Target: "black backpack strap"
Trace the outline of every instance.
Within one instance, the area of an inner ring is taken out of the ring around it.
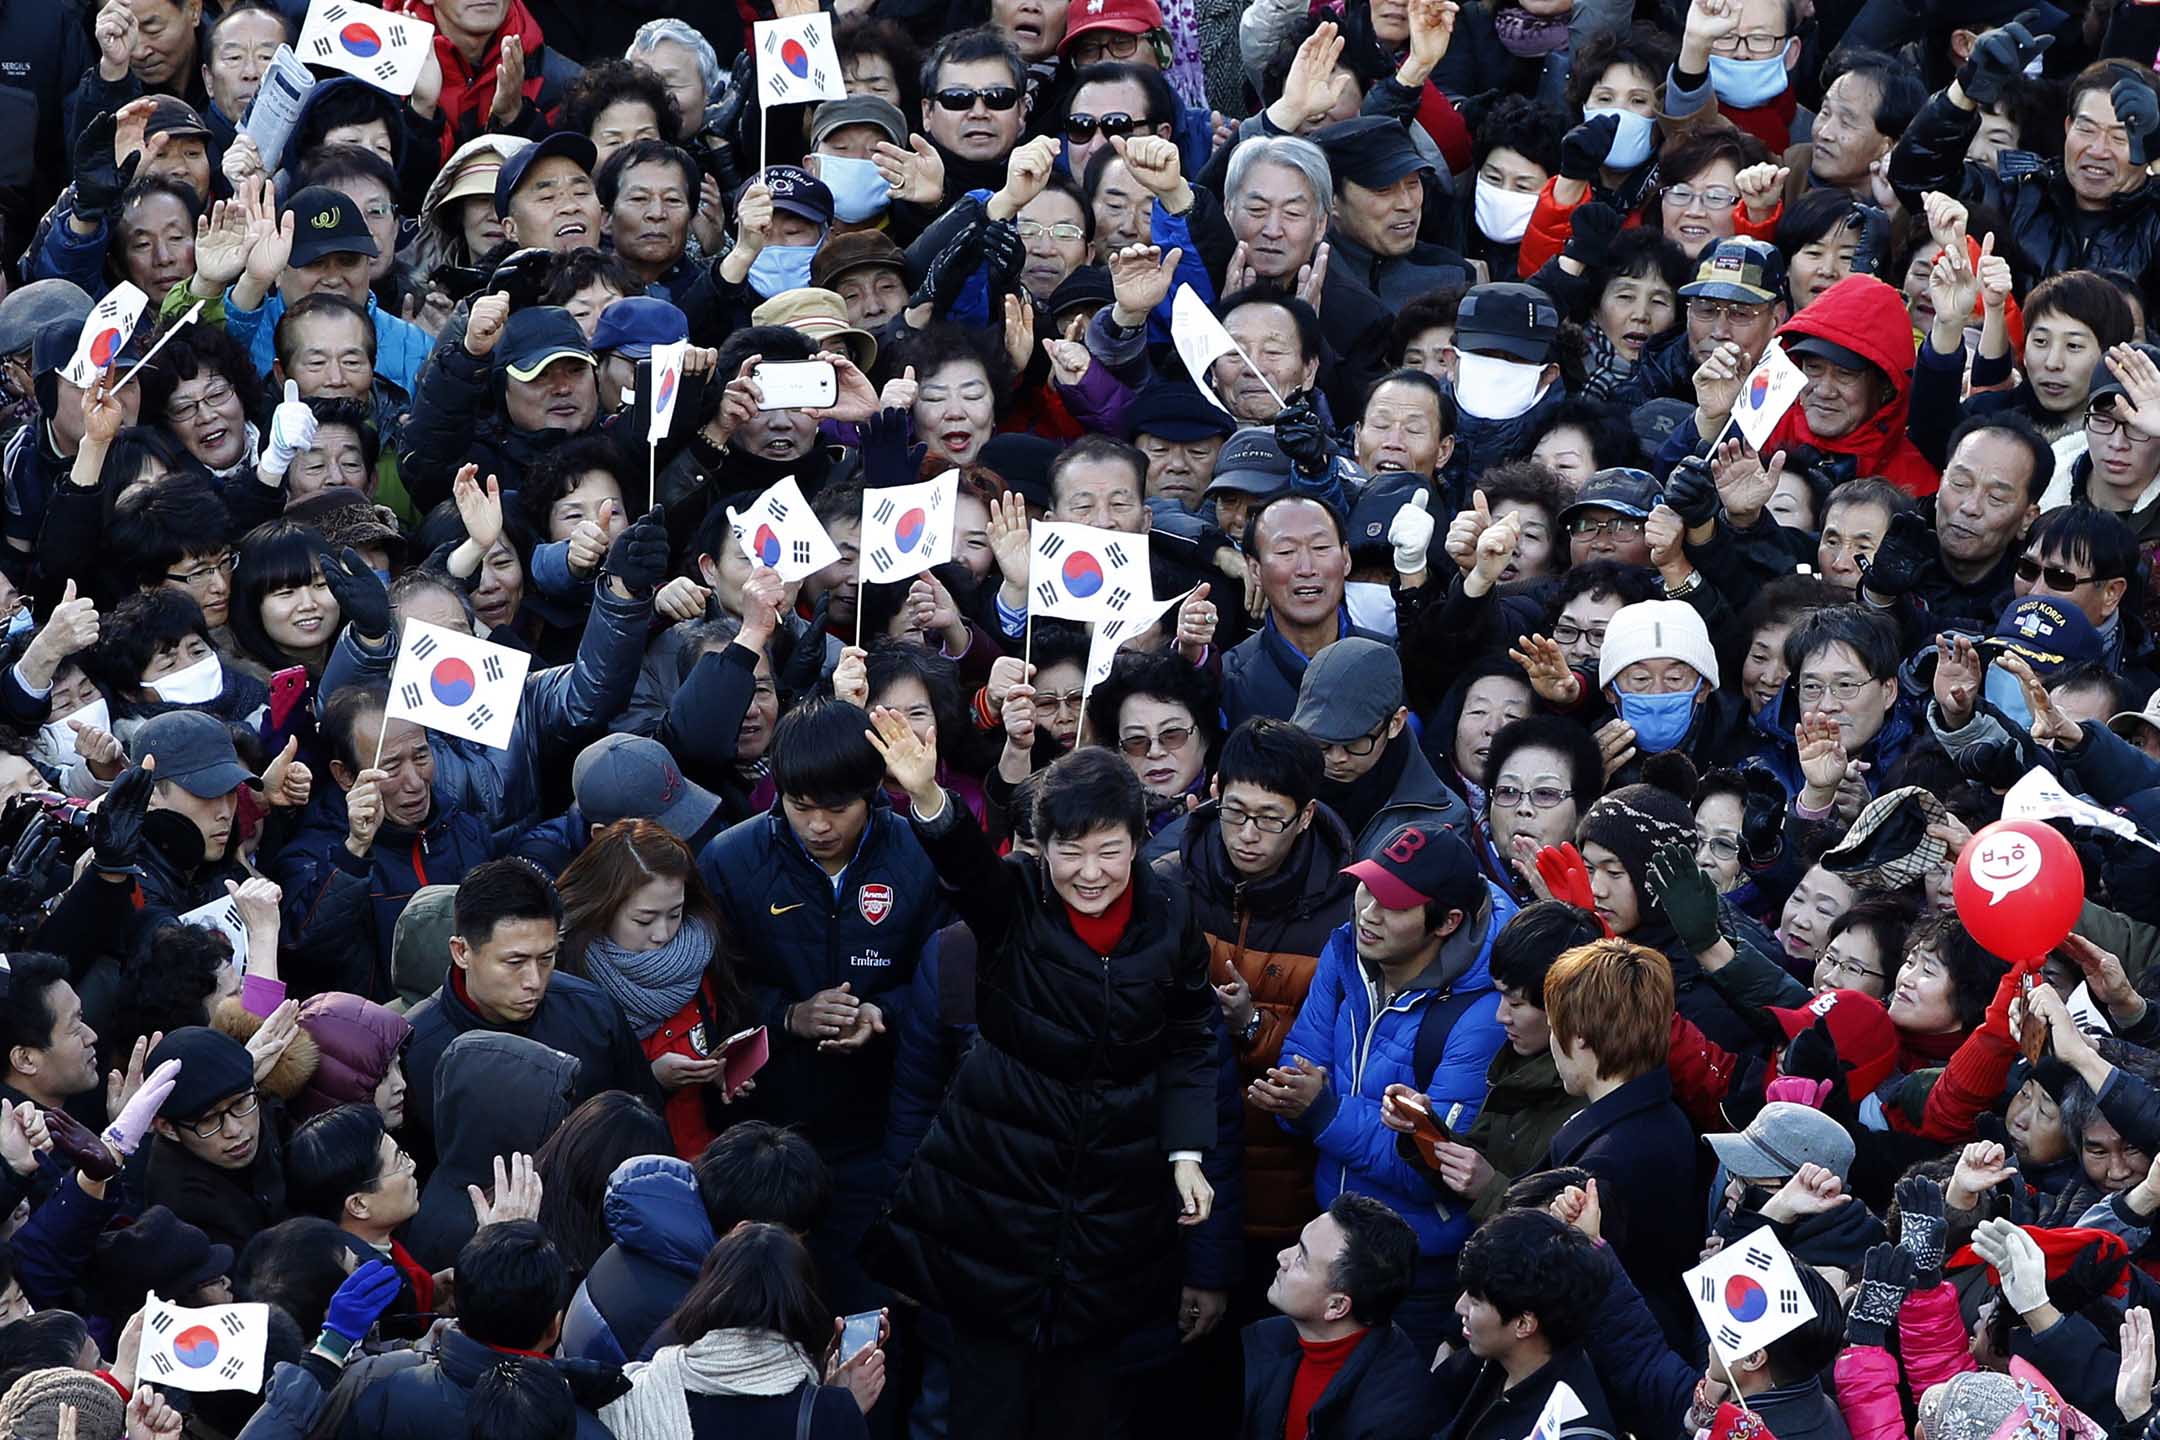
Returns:
[[[1415,1086],[1420,1092],[1427,1091],[1436,1072],[1453,1029],[1467,1010],[1489,992],[1481,991],[1453,992],[1438,1000],[1428,1002],[1421,1008],[1413,1053],[1413,1074]]]

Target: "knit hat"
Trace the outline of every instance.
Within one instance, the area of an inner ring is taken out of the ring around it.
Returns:
[[[1699,842],[1694,817],[1687,804],[1672,792],[1649,784],[1634,784],[1612,791],[1596,801],[1578,825],[1577,845],[1598,844],[1620,859],[1636,890],[1638,909],[1644,914],[1661,914],[1645,881],[1649,861],[1656,848],[1674,842],[1685,844],[1692,851]]]
[[[1918,1407],[1921,1427],[1930,1440],[2099,1440],[2106,1432],[2095,1422],[2067,1402],[2039,1370],[2021,1357],[2011,1358],[2008,1373],[1969,1370],[1930,1387],[1922,1394]]]
[[[1651,600],[1623,606],[1610,620],[1599,658],[1599,685],[1608,686],[1629,666],[1643,660],[1676,659],[1688,664],[1700,673],[1712,691],[1720,684],[1718,661],[1705,624],[1699,612],[1683,601]]]
[[[183,1061],[179,1079],[159,1110],[159,1117],[176,1122],[198,1119],[229,1098],[255,1087],[253,1060],[241,1042],[205,1026],[190,1026],[168,1031],[144,1062],[146,1073],[170,1058]]]
[[[125,1407],[113,1385],[93,1372],[61,1367],[34,1370],[19,1378],[0,1399],[0,1435],[13,1440],[56,1440],[61,1406],[75,1407],[79,1440],[116,1440],[125,1430]]]

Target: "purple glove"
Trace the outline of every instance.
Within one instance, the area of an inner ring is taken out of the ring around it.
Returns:
[[[136,1151],[163,1103],[175,1087],[182,1068],[182,1061],[176,1058],[160,1064],[122,1108],[121,1112],[103,1132],[102,1138],[124,1157],[130,1156]]]

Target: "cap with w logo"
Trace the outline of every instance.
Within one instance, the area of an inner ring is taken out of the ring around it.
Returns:
[[[294,218],[294,237],[290,263],[296,267],[314,264],[331,255],[348,253],[373,258],[381,253],[355,205],[345,194],[325,186],[307,186],[292,194],[283,210]]]

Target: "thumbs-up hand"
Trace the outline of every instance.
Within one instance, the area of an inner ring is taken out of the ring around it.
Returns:
[[[79,595],[75,581],[71,577],[66,583],[62,600],[55,606],[39,639],[50,643],[41,647],[56,657],[64,657],[96,646],[100,633],[99,618],[94,599]]]
[[[282,481],[296,455],[314,447],[319,422],[312,409],[300,398],[296,382],[289,379],[285,382],[283,400],[275,407],[272,417],[269,440],[262,455],[260,469],[266,482],[274,485]]]
[[[1387,538],[1393,550],[1393,565],[1398,574],[1409,577],[1426,571],[1429,546],[1437,524],[1429,512],[1430,490],[1420,487],[1410,502],[1397,510],[1388,527]],[[1483,494],[1479,491],[1477,499],[1482,502]]]
[[[1449,527],[1444,546],[1447,554],[1466,574],[1475,564],[1478,541],[1492,522],[1488,500],[1483,491],[1479,490],[1473,493],[1473,508],[1458,512]]]

